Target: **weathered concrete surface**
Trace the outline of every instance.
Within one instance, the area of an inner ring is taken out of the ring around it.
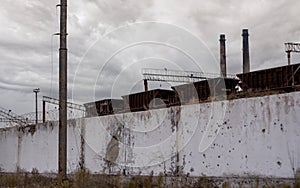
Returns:
[[[49,173],[56,172],[57,168],[58,158],[57,159],[58,151],[58,122],[49,122],[36,126],[32,126],[20,128],[15,127],[0,129],[0,167],[1,171],[7,172],[26,171],[32,171],[32,169],[36,169],[40,172]],[[68,151],[68,172],[74,171],[78,168],[80,153],[80,140],[78,140],[80,133],[76,130],[76,126],[75,122],[69,122],[68,137],[69,146]]]
[[[300,168],[300,118],[299,114],[300,108],[300,92],[290,93],[253,98],[207,103],[140,112],[120,114],[100,117],[86,118],[70,121],[68,127],[68,172],[72,172],[81,167],[85,167],[93,173],[100,173],[153,174],[157,175],[161,172],[165,174],[187,174],[191,176],[224,176],[228,177],[236,175],[241,176],[268,176],[286,178],[293,178],[296,170]],[[20,129],[10,128],[0,130],[0,169],[5,172],[14,172],[18,170],[31,171],[34,167],[40,172],[57,172],[57,151],[58,129],[57,122],[49,122],[37,126]]]

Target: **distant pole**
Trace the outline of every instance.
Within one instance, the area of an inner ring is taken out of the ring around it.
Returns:
[[[144,87],[146,93],[148,90],[148,84],[147,79],[144,79]]]
[[[46,119],[46,101],[43,100],[42,103],[43,111],[42,109],[43,113],[43,118],[42,116],[43,120],[43,123],[45,123]]]
[[[67,0],[61,0],[60,7],[60,37],[59,60],[59,132],[58,163],[58,172],[60,176],[61,174],[62,179],[66,179],[67,177],[67,121]]]
[[[291,51],[287,51],[288,65],[292,64],[291,63],[290,58],[291,60],[291,54],[290,56]]]
[[[37,97],[37,93],[41,92],[40,91],[40,89],[38,88],[34,89],[33,91],[35,94],[35,99],[36,113],[36,126],[38,123],[38,106]]]

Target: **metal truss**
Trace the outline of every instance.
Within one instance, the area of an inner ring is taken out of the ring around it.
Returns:
[[[145,68],[141,70],[144,77],[144,80],[155,81],[177,82],[195,82],[199,81],[213,78],[222,77],[220,74],[214,73],[209,73],[190,71],[183,71],[164,69],[155,69]],[[236,78],[236,76],[234,75],[227,75],[227,78]]]
[[[69,102],[67,102],[67,107],[73,109],[79,110],[84,112],[85,111],[85,107],[82,105]],[[59,100],[57,99],[45,96],[43,96],[43,101],[45,101],[45,102],[54,104],[59,105]]]

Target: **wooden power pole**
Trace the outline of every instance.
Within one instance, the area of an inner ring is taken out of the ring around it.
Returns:
[[[59,60],[59,126],[58,161],[58,172],[62,179],[67,179],[67,0],[61,0],[60,5],[60,37]]]

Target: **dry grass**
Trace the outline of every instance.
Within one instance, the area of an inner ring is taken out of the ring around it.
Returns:
[[[50,175],[45,176],[38,173],[38,171],[33,169],[31,173],[22,172],[17,174],[0,173],[0,187],[22,187],[27,188],[36,187],[55,188],[53,187],[70,188],[87,188],[91,187],[112,188],[152,188],[177,187],[192,188],[190,187],[202,188],[219,187],[228,188],[232,186],[232,182],[223,179],[215,179],[204,176],[195,178],[196,177],[167,177],[160,173],[158,176],[143,176],[139,175],[133,176],[123,176],[119,174],[115,175],[97,174],[92,174],[86,170],[79,170],[74,174],[68,175],[68,180],[63,180],[55,175],[50,176]],[[279,187],[283,188],[294,187],[299,187],[299,185],[287,184],[282,183],[274,185],[267,183],[262,186],[265,187]],[[263,180],[257,180],[256,184],[254,179],[252,182],[254,186],[263,187],[258,184],[263,183]],[[239,187],[249,186],[249,182],[242,181],[237,184],[241,186]]]

